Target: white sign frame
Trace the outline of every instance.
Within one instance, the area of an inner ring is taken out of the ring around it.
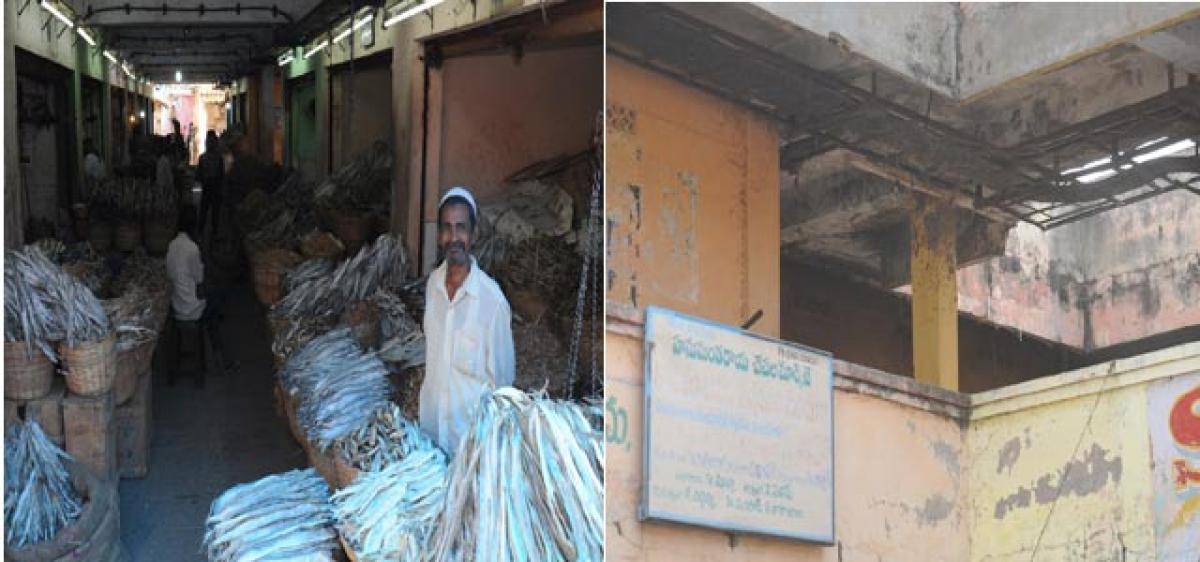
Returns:
[[[750,534],[801,541],[823,545],[832,545],[836,543],[835,497],[836,493],[833,420],[834,416],[832,353],[752,333],[738,328],[687,315],[659,307],[646,307],[644,328],[645,364],[644,369],[643,478],[640,504],[638,513],[641,520],[677,523],[712,528],[728,532]],[[828,480],[828,504],[817,507],[826,509],[827,516],[819,518],[828,528],[828,534],[806,529],[789,530],[778,526],[772,528],[757,526],[731,518],[710,518],[694,514],[669,511],[656,507],[652,497],[655,486],[651,479],[654,447],[652,439],[654,420],[654,361],[657,342],[655,331],[658,320],[663,319],[695,326],[700,329],[748,338],[758,345],[765,343],[786,348],[791,353],[797,353],[817,362],[825,371],[812,377],[818,381],[812,387],[819,391],[820,377],[824,379],[825,392],[820,395],[827,397],[828,419],[823,428],[828,432],[828,470],[825,476]]]

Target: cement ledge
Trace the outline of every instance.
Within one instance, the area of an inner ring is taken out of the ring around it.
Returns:
[[[1067,400],[1079,398],[1190,373],[1200,372],[1200,342],[1192,342],[1136,356],[1114,360],[1051,376],[971,395],[970,422]]]
[[[919,382],[912,378],[889,373],[834,358],[833,365],[835,390],[878,398],[953,419],[964,426],[970,415],[971,400],[969,395],[944,389],[939,387]],[[606,311],[606,334],[622,336],[640,340],[644,337],[644,311],[630,306],[609,302]]]

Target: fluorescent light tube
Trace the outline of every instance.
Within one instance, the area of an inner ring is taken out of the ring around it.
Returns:
[[[1075,179],[1080,183],[1086,184],[1091,183],[1105,179],[1117,174],[1117,171],[1110,168],[1081,176]]]
[[[96,43],[94,39],[88,34],[84,28],[81,27],[76,29],[77,32],[90,46],[95,47]]]
[[[72,28],[74,27],[74,23],[65,15],[61,12],[52,4],[46,0],[42,0],[40,5],[60,20],[65,25]]]
[[[1141,155],[1133,157],[1133,161],[1139,164],[1167,156],[1191,148],[1195,146],[1195,142],[1190,139],[1183,140]]]
[[[368,13],[365,17],[356,22],[353,27],[354,31],[359,29],[374,19],[374,13]]]
[[[309,58],[316,53],[328,46],[329,42],[327,39],[321,42],[311,50],[307,52],[304,56],[305,60]]]
[[[441,3],[444,0],[426,0],[418,5],[403,11],[398,14],[387,19],[383,24],[385,28],[390,27],[422,11],[433,7]]]

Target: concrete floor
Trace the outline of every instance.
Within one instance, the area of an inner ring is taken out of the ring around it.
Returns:
[[[135,561],[204,561],[201,549],[204,523],[211,502],[228,487],[308,464],[302,450],[291,437],[285,421],[276,415],[273,396],[274,374],[271,361],[269,337],[262,306],[255,299],[252,287],[244,280],[232,288],[221,333],[229,357],[240,364],[239,370],[222,378],[209,373],[204,389],[196,389],[191,378],[181,377],[173,388],[166,385],[165,369],[157,368],[153,385],[153,429],[148,476],[144,479],[127,479],[120,482],[122,541]]]

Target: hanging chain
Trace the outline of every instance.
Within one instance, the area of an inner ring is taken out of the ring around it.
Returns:
[[[591,270],[598,256],[596,247],[599,236],[598,220],[601,212],[600,207],[603,181],[600,166],[596,164],[593,171],[593,185],[588,215],[583,237],[579,242],[583,252],[583,262],[581,268],[572,338],[569,353],[567,370],[569,395],[574,398],[578,371],[580,349],[589,286],[592,286],[593,300],[598,300],[599,285],[592,282]],[[592,326],[591,375],[593,388],[595,388],[598,371],[598,352],[595,337],[597,333],[597,321],[593,311]]]

